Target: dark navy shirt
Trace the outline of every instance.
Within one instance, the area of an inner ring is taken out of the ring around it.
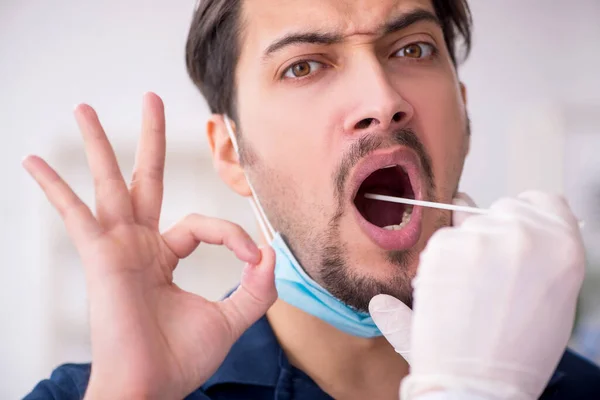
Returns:
[[[265,316],[247,330],[234,345],[218,370],[205,384],[186,398],[188,400],[265,400],[269,399],[286,400],[319,400],[332,399],[317,384],[302,371],[290,365]],[[541,399],[546,400],[600,400],[600,369],[571,351],[566,351],[556,371],[553,375]],[[90,374],[90,364],[68,364],[58,367],[48,380],[41,381],[24,400],[73,400],[83,398]]]

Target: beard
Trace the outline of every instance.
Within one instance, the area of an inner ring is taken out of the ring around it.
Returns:
[[[386,251],[386,261],[395,268],[393,273],[385,280],[367,276],[361,276],[352,272],[345,245],[341,240],[339,221],[344,212],[344,194],[350,171],[362,159],[374,151],[400,145],[408,147],[415,151],[421,162],[425,201],[435,201],[435,180],[431,160],[419,138],[411,129],[399,129],[390,135],[382,136],[369,135],[361,138],[354,143],[343,158],[333,177],[335,184],[335,196],[338,210],[330,221],[322,243],[326,243],[321,252],[321,257],[316,274],[320,280],[323,287],[336,297],[348,305],[360,311],[367,312],[370,300],[377,294],[388,294],[400,300],[408,306],[412,307],[412,277],[409,267],[418,259],[418,250]],[[447,213],[439,212],[436,222],[436,229],[449,225]]]
[[[378,294],[387,294],[395,297],[411,308],[413,300],[411,284],[413,277],[409,267],[418,260],[419,250],[387,251],[385,255],[386,261],[395,268],[393,273],[384,279],[360,275],[352,269],[353,264],[348,255],[347,244],[343,243],[340,233],[340,221],[347,211],[346,192],[346,184],[353,167],[361,160],[374,151],[400,145],[408,147],[415,151],[421,162],[425,200],[437,202],[435,180],[431,159],[415,132],[410,129],[400,129],[389,134],[364,136],[357,140],[344,155],[332,177],[334,184],[334,195],[336,206],[323,231],[317,232],[307,216],[295,214],[288,210],[306,210],[306,204],[301,205],[302,194],[294,191],[295,184],[285,177],[279,177],[276,169],[267,168],[254,151],[245,143],[240,145],[250,174],[258,192],[267,217],[274,227],[282,236],[306,273],[331,294],[349,306],[359,311],[368,312],[368,306],[371,299]],[[450,214],[441,210],[431,210],[436,214],[434,225],[435,230],[451,224]],[[310,205],[310,209],[324,211],[322,205]],[[286,189],[273,183],[289,181]],[[471,131],[467,123],[467,135]],[[458,187],[457,183],[454,194],[456,194]]]

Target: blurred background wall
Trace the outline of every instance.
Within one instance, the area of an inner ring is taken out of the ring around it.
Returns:
[[[224,217],[244,225],[251,233],[257,233],[245,202],[229,192],[213,173],[204,137],[205,103],[188,79],[184,65],[184,44],[195,1],[181,0],[76,1],[0,0],[0,135],[1,217],[0,364],[0,399],[21,397],[60,363],[89,361],[89,345],[86,318],[86,296],[79,262],[59,220],[38,188],[20,167],[21,157],[34,152],[48,159],[90,205],[94,197],[81,143],[71,112],[74,105],[84,101],[95,107],[114,145],[125,174],[129,174],[140,123],[141,95],[150,89],[161,95],[166,105],[168,140],[166,191],[163,228],[191,211]],[[600,267],[600,13],[598,0],[507,0],[503,1],[470,0],[475,22],[473,54],[459,71],[469,90],[469,109],[474,133],[462,187],[484,207],[495,199],[530,187],[563,192],[587,226],[584,234],[589,253],[589,272],[572,346],[600,363],[600,285],[598,277]],[[241,268],[228,252],[216,246],[203,247],[178,268],[175,280],[184,287],[214,300],[235,284]]]

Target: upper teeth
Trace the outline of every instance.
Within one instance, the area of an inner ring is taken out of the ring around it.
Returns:
[[[382,229],[391,230],[398,230],[403,229],[407,225],[411,218],[412,214],[413,207],[408,205],[407,205],[403,214],[403,217],[401,223],[397,225],[392,225],[386,226]]]
[[[397,166],[398,165],[391,165],[381,168],[382,169],[393,168]]]

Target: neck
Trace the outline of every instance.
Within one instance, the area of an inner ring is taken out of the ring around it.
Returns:
[[[336,399],[362,399],[366,398],[389,399],[397,399],[400,381],[408,372],[408,364],[393,348],[383,336],[370,339],[351,336],[315,317],[278,299],[268,312],[267,317],[279,342],[292,365],[300,369],[313,379],[323,390]]]

